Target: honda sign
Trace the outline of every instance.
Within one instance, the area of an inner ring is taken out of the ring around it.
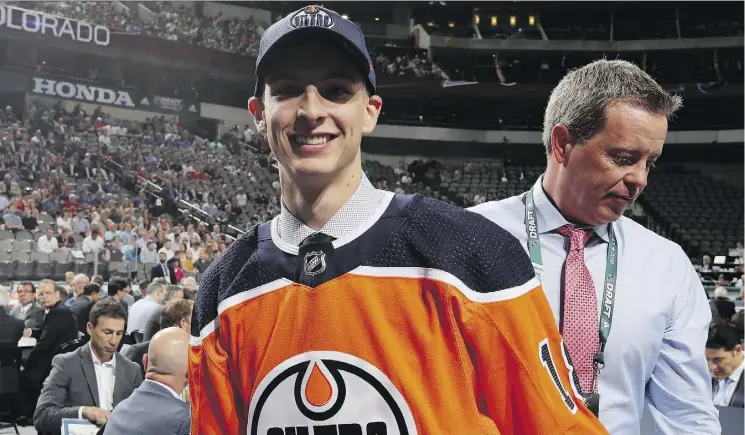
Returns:
[[[33,78],[34,84],[33,93],[69,99],[101,104],[134,108],[135,105],[128,91],[110,89],[97,86],[60,81],[44,78]]]

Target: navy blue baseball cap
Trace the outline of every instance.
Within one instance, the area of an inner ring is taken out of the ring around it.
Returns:
[[[359,26],[331,10],[320,6],[311,5],[298,10],[286,16],[268,28],[261,37],[259,52],[256,63],[256,75],[257,79],[254,95],[258,97],[263,93],[264,83],[264,77],[272,58],[277,55],[281,55],[281,48],[299,40],[316,37],[325,38],[336,44],[349,55],[365,79],[367,88],[371,96],[376,93],[376,78],[371,59],[366,47],[364,35]]]

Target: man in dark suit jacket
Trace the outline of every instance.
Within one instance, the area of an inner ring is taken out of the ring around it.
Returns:
[[[745,398],[743,382],[743,372],[745,368],[745,357],[742,346],[739,341],[739,337],[733,326],[723,319],[716,319],[711,325],[705,351],[712,375],[712,392],[714,405],[744,408],[745,404]]]
[[[96,303],[90,313],[90,320],[87,326],[91,338],[89,343],[72,352],[55,356],[52,363],[53,369],[45,381],[34,415],[34,427],[40,432],[60,433],[62,418],[84,418],[100,426],[107,422],[112,410],[132,393],[142,383],[142,376],[137,365],[124,358],[116,352],[125,330],[126,315],[120,304],[112,299],[105,299]]]
[[[710,305],[713,305],[715,308],[717,313],[717,317],[724,319],[730,320],[734,315],[736,311],[735,307],[735,303],[729,299],[727,290],[723,287],[717,287],[714,291],[713,299],[710,301]]]
[[[33,332],[33,337],[37,339],[37,344],[23,363],[21,378],[21,411],[28,417],[32,416],[41,384],[51,369],[52,358],[57,354],[61,346],[65,343],[77,339],[78,335],[75,318],[71,311],[61,303],[61,295],[60,290],[52,280],[42,280],[39,286],[40,303],[44,307],[46,312],[41,329]]]
[[[81,333],[86,341],[89,337],[87,331],[87,325],[89,321],[89,316],[93,306],[100,298],[101,293],[100,292],[101,289],[99,285],[95,283],[91,283],[84,287],[83,295],[78,298],[69,309],[76,317],[78,331]]]
[[[146,379],[138,389],[115,409],[106,425],[104,435],[128,434],[133,435],[189,435],[191,421],[189,407],[180,397],[185,387],[188,362],[189,333],[183,329],[174,327],[161,330],[151,339],[145,363],[147,367]]]
[[[25,322],[25,327],[33,330],[40,329],[42,326],[44,315],[44,309],[39,302],[36,301],[36,288],[31,282],[23,282],[18,285],[16,293],[18,297],[19,303],[10,311],[10,315]]]
[[[6,310],[9,304],[9,295],[7,290],[3,288],[0,288],[0,345],[16,345],[22,336],[24,328],[24,321],[11,316]]]
[[[167,263],[166,258],[166,254],[162,251],[159,256],[160,263],[153,266],[151,270],[151,280],[162,277],[168,278],[171,284],[176,284],[176,280],[175,273],[171,265]]]
[[[191,318],[193,307],[193,301],[182,299],[169,302],[163,309],[160,315],[159,329],[164,329],[174,327],[178,327],[190,333]],[[145,367],[143,357],[147,354],[150,340],[147,340],[140,343],[131,344],[122,354],[126,358],[140,365],[143,375],[145,374]]]

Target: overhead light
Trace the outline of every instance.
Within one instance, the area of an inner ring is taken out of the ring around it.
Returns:
[[[535,24],[535,16],[530,15],[528,19],[528,22],[530,26],[534,26]]]
[[[449,22],[448,25],[449,28],[453,28],[455,27],[455,23],[453,22]]]
[[[380,20],[379,17],[375,17],[375,20],[376,22]]]
[[[511,26],[515,26],[516,24],[516,16],[510,16],[510,24]]]
[[[347,19],[349,18],[348,15],[344,14],[343,13],[342,18]]]
[[[474,16],[474,22],[476,25],[480,24],[480,18],[478,14],[477,14],[475,15]]]
[[[491,24],[492,26],[496,26],[498,22],[497,17],[498,16],[492,16],[491,19]]]

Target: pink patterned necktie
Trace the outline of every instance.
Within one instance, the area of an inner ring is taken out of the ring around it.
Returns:
[[[592,392],[594,376],[594,358],[599,350],[599,318],[597,298],[591,275],[584,261],[584,246],[591,236],[591,230],[574,228],[569,225],[565,225],[556,230],[561,234],[569,237],[569,251],[564,268],[564,291],[563,324],[562,335],[576,373],[579,379],[582,392],[587,393]]]

